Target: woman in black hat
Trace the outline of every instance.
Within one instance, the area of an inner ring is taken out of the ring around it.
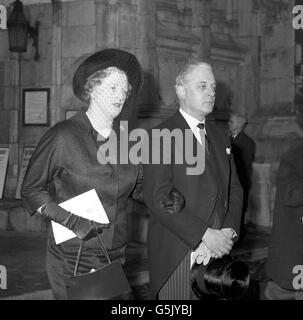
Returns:
[[[77,237],[56,245],[51,227],[49,230],[46,259],[48,277],[56,299],[67,299],[65,280],[73,274],[77,252],[81,241],[85,240],[85,245],[79,265],[79,273],[87,273],[92,269],[96,269],[107,262],[100,250],[100,245],[96,236],[101,231],[103,240],[112,260],[119,260],[123,263],[125,259],[125,247],[127,238],[126,217],[129,208],[130,198],[140,199],[141,187],[141,176],[139,167],[130,163],[126,164],[112,163],[100,164],[98,151],[101,144],[113,134],[117,134],[119,140],[118,124],[123,106],[128,105],[125,120],[129,120],[133,113],[133,101],[142,86],[143,81],[142,70],[135,56],[125,51],[116,49],[106,49],[89,56],[78,68],[73,78],[73,88],[75,95],[83,101],[88,103],[88,109],[80,111],[71,118],[61,122],[49,129],[40,141],[31,159],[22,188],[22,198],[31,215],[37,212],[53,221],[57,222],[73,231]],[[57,205],[91,189],[95,189],[102,203],[110,222],[109,225],[96,224],[92,225],[90,221],[66,211]]]

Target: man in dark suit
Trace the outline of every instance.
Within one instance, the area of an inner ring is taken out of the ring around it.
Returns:
[[[230,115],[229,125],[231,145],[237,172],[241,186],[243,190],[243,204],[242,209],[241,228],[242,234],[244,230],[244,224],[245,214],[247,210],[248,202],[249,191],[251,187],[252,182],[251,181],[253,168],[252,165],[254,161],[255,157],[256,146],[254,141],[244,132],[245,127],[247,123],[247,119],[238,113],[234,112]]]
[[[163,142],[162,149],[164,162],[157,164],[153,163],[144,165],[144,195],[145,201],[150,210],[151,216],[147,240],[150,277],[150,289],[152,298],[167,299],[192,299],[189,279],[190,275],[190,265],[194,259],[201,263],[204,259],[217,258],[230,253],[236,236],[239,232],[242,198],[242,191],[236,175],[233,162],[231,158],[229,139],[214,122],[204,119],[213,109],[215,98],[215,81],[211,66],[202,62],[196,62],[186,65],[177,78],[175,89],[180,102],[180,109],[170,118],[155,128],[151,130],[149,144],[155,145],[152,140],[152,133],[158,130],[176,134],[174,146]],[[182,194],[185,200],[184,208],[169,212],[165,209],[167,203],[172,204],[175,199],[175,193]],[[188,161],[191,151],[198,156],[196,170],[190,172],[192,161]],[[166,162],[164,157],[172,159],[170,163]],[[158,152],[152,149],[153,155]]]
[[[267,273],[271,280],[268,282],[265,294],[266,298],[272,300],[303,300],[303,219],[303,143],[300,146],[288,152],[282,156],[279,169],[277,175],[276,184],[277,188],[273,218],[273,226],[271,235],[267,265]]]

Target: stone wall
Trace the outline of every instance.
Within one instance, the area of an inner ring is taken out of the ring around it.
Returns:
[[[18,147],[18,136],[14,128],[18,122],[19,97],[18,84],[18,71],[16,58],[11,56],[8,50],[8,47],[2,44],[8,43],[7,30],[0,30],[0,44],[1,42],[0,51],[0,126],[1,130],[0,139],[0,147],[10,147],[9,165],[5,189],[4,188],[5,195],[13,193],[13,188],[16,184],[17,179]]]
[[[40,215],[35,215],[31,216],[22,205],[21,200],[2,200],[0,203],[0,231],[8,231],[31,232],[46,232],[47,230],[48,224],[47,220],[42,218]]]
[[[36,145],[47,127],[28,127],[22,125],[22,90],[26,88],[38,88],[49,87],[52,89],[52,37],[52,7],[49,2],[48,4],[25,6],[23,11],[32,26],[38,20],[40,21],[39,42],[40,59],[37,63],[33,58],[35,54],[32,44],[32,40],[28,40],[28,48],[27,52],[22,54],[10,53],[8,49],[8,39],[6,30],[0,30],[0,39],[1,43],[0,52],[0,129],[1,127],[0,142],[1,146],[9,147],[10,151],[9,163],[6,183],[4,193],[5,197],[10,198],[14,198],[16,189],[20,163],[22,154],[23,146]]]
[[[255,223],[270,226],[272,221],[272,213],[275,196],[275,178],[281,155],[301,141],[302,137],[302,111],[300,100],[301,66],[302,62],[301,47],[297,48],[301,38],[296,36],[297,50],[297,61],[295,61],[295,31],[292,26],[293,15],[291,11],[296,1],[260,0],[253,0],[227,1],[213,1],[213,7],[212,14],[216,16],[212,23],[212,37],[224,39],[228,39],[242,45],[245,49],[237,67],[235,81],[230,81],[232,94],[231,108],[244,114],[248,119],[247,133],[256,141],[257,149],[253,178],[254,184],[253,188],[254,192],[253,198],[251,203],[249,219]],[[297,73],[293,72],[295,64]],[[225,62],[223,68],[228,68]],[[225,77],[228,72],[224,71]],[[235,90],[239,90],[238,94]]]
[[[294,71],[295,59],[295,32],[292,26],[292,9],[294,5],[294,1],[271,1],[255,1],[257,13],[259,17],[259,32],[260,40],[259,44],[260,74],[260,88],[259,103],[253,113],[250,121],[249,132],[255,139],[257,143],[257,161],[261,163],[268,163],[270,166],[269,170],[270,176],[270,196],[269,201],[271,210],[273,209],[276,189],[275,184],[276,172],[278,168],[281,155],[288,150],[297,144],[303,136],[302,126],[301,128],[298,121],[300,116],[295,105],[295,75]]]
[[[174,87],[175,78],[181,66],[192,57],[211,59],[218,84],[216,103],[216,112],[226,121],[230,107],[246,115],[250,121],[246,131],[257,141],[257,163],[269,165],[271,191],[268,200],[271,209],[275,191],[275,175],[281,154],[301,139],[303,135],[299,120],[302,112],[300,96],[302,65],[301,43],[298,37],[295,44],[295,33],[292,27],[292,8],[295,0],[110,0],[40,1],[23,2],[36,4],[25,5],[25,14],[32,26],[38,19],[41,23],[39,41],[40,61],[33,61],[34,51],[29,40],[27,52],[19,56],[9,52],[6,45],[0,47],[0,146],[10,146],[10,155],[5,197],[14,198],[23,146],[35,145],[48,127],[23,127],[22,122],[21,89],[33,87],[47,87],[51,88],[50,111],[50,126],[66,118],[66,111],[78,110],[83,104],[73,95],[71,86],[73,73],[83,59],[93,51],[107,47],[118,47],[135,53],[144,68],[145,84],[137,102],[139,123],[144,127],[151,127],[171,115],[178,107]],[[7,32],[0,29],[0,43],[8,43]]]

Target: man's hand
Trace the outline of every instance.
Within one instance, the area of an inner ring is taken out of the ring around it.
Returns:
[[[203,242],[199,245],[199,246],[193,253],[193,257],[192,257],[194,261],[198,264],[204,263],[203,264],[203,265],[207,265],[211,257],[211,252],[206,246]]]
[[[233,242],[229,236],[228,232],[223,232],[225,231],[209,228],[208,228],[202,238],[202,240],[208,248],[212,253],[214,258],[215,257],[221,257],[224,255],[229,254],[232,248],[233,244]]]
[[[232,239],[236,237],[237,235],[237,233],[231,228],[225,228],[221,229],[222,233],[223,231],[224,233],[228,238]]]

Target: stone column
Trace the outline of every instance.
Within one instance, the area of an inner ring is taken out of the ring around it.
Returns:
[[[144,115],[154,109],[157,101],[158,62],[156,48],[156,1],[142,0],[95,0],[96,10],[96,41],[98,49],[108,48],[112,47],[126,50],[135,54],[142,66],[144,71],[144,86],[137,101],[139,108],[139,116],[143,125],[148,126],[147,120]]]
[[[192,33],[200,39],[200,43],[195,46],[194,53],[199,59],[210,59],[211,41],[211,27],[210,29],[211,21],[211,0],[203,0],[201,1],[193,1],[192,14],[193,14],[192,23]]]
[[[251,223],[259,226],[266,227],[271,227],[272,223],[272,204],[273,200],[272,198],[271,175],[272,172],[270,164],[265,164],[255,163],[253,164],[252,187],[249,196],[248,211],[246,216],[245,214],[245,222]]]
[[[63,14],[62,9],[62,5],[61,1],[57,1],[53,1],[52,14],[52,35],[53,39],[52,40],[53,44],[52,51],[52,83],[51,106],[51,113],[52,125],[60,120],[61,100],[61,73],[62,63],[61,59],[62,45],[62,16]]]
[[[7,170],[7,174],[3,198],[14,198],[15,194],[15,188],[17,183],[18,175],[19,151],[19,129],[21,118],[20,109],[21,99],[20,76],[20,59],[19,54],[11,54],[11,59],[6,61],[3,71],[4,73],[4,103],[0,118],[1,118],[0,122],[1,130],[4,135],[2,145],[9,148],[9,161]]]
[[[107,34],[106,36],[107,25],[106,20],[107,4],[108,0],[95,0],[95,11],[96,31],[96,46],[98,50],[100,50],[106,47],[106,42]]]
[[[295,95],[294,108],[294,112],[296,115],[297,120],[301,128],[303,128],[303,59],[302,55],[303,51],[303,45],[302,30],[300,29],[295,31],[295,85]],[[295,0],[295,4],[301,4],[299,0]]]
[[[0,44],[1,42],[0,51],[0,126],[1,130],[0,139],[0,147],[9,147],[9,160],[5,185],[4,188],[3,198],[14,198],[15,194],[15,188],[17,183],[18,175],[19,150],[18,145],[19,139],[20,111],[21,96],[20,81],[20,59],[19,54],[9,52],[9,47],[8,34],[7,30],[0,30]],[[10,16],[10,11],[7,7],[7,15]]]

